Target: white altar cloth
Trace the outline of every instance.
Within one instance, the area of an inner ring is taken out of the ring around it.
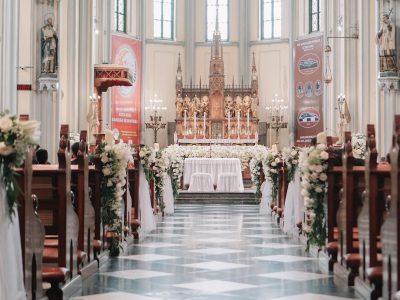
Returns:
[[[239,188],[242,186],[243,188],[243,184],[240,184],[242,180],[241,176],[240,179],[237,173],[222,173],[218,175],[217,187],[216,191],[219,192],[243,192],[244,190]]]
[[[237,174],[239,183],[239,190],[244,190],[242,176],[241,161],[237,158],[186,158],[184,162],[184,171],[183,180],[185,185],[190,184],[192,174],[197,173],[206,173],[211,174],[211,177],[213,185],[217,185],[218,181],[218,175],[224,173],[233,173]]]
[[[214,187],[212,181],[211,175],[208,173],[193,173],[190,180],[190,183],[188,191],[191,192],[214,192]]]

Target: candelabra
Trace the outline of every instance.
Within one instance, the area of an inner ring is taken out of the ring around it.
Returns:
[[[283,105],[284,101],[283,99],[278,99],[276,94],[274,99],[272,99],[271,105],[267,106],[266,105],[267,115],[267,129],[270,129],[270,131],[274,130],[276,139],[275,144],[279,144],[279,131],[284,128],[287,128],[288,124],[287,119],[287,114],[288,106]],[[270,133],[270,137],[272,138],[271,135]]]
[[[154,143],[157,143],[157,138],[158,130],[167,128],[166,127],[166,123],[162,123],[161,120],[162,120],[162,116],[157,114],[159,110],[166,110],[166,107],[162,105],[163,100],[159,99],[157,99],[157,95],[155,95],[155,99],[151,99],[150,102],[151,106],[147,107],[146,105],[145,110],[153,110],[153,114],[151,115],[150,116],[150,122],[145,122],[146,129],[152,129],[154,134]]]

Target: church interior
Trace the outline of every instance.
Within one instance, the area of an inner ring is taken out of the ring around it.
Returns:
[[[400,85],[397,24],[400,2],[395,0],[0,0],[0,300],[74,299],[79,300],[243,299],[310,300],[400,300],[400,101]]]

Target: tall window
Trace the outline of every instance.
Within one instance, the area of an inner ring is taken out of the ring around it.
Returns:
[[[315,32],[320,30],[321,14],[322,7],[321,0],[309,0],[309,31],[311,32]]]
[[[272,39],[281,37],[281,0],[261,0],[261,39]]]
[[[228,0],[218,0],[218,10],[219,30],[221,34],[221,39],[227,41],[228,39]],[[207,35],[206,37],[207,41],[211,41],[213,39],[213,35],[215,28],[216,17],[217,7],[217,0],[207,0],[206,19],[207,17]]]
[[[116,31],[126,32],[126,0],[115,0],[115,25]]]
[[[173,40],[174,36],[174,0],[154,0],[154,38],[167,39]]]

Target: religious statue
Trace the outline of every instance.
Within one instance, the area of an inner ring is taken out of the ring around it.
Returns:
[[[177,118],[181,118],[183,114],[184,108],[184,103],[182,98],[179,94],[176,100],[176,116]]]
[[[255,95],[253,95],[251,99],[251,110],[252,116],[253,118],[257,118],[257,111],[259,103],[259,100],[257,96]]]
[[[242,107],[242,98],[239,96],[238,95],[235,99],[235,116],[239,115],[240,111],[241,113]],[[243,116],[243,114],[240,115]]]
[[[207,116],[209,112],[209,97],[207,96],[203,96],[201,102],[201,108],[204,115],[205,112]]]
[[[89,124],[89,137],[93,136],[93,134],[97,134],[100,123],[98,118],[97,109],[97,105],[98,103],[96,99],[91,99],[89,108],[87,116],[87,121]]]
[[[232,97],[228,96],[225,99],[225,109],[224,113],[225,117],[228,117],[228,112],[232,118],[233,114],[233,101]]]
[[[248,113],[250,109],[251,105],[251,98],[249,96],[245,96],[243,99],[242,109],[243,113],[242,111],[242,116],[247,116]]]
[[[346,100],[345,96],[339,96],[338,99],[339,119],[340,117],[339,126],[339,143],[343,143],[344,141],[344,137],[345,133],[348,129],[348,126],[351,120],[351,117],[347,101]]]
[[[193,109],[195,113],[196,111],[196,113],[201,111],[201,107],[200,98],[196,97],[198,96],[196,94],[195,97],[193,99]]]
[[[380,66],[380,72],[386,72],[390,71],[397,72],[396,49],[395,34],[395,25],[390,19],[390,15],[385,13],[382,17],[382,24],[380,29],[377,35],[376,39],[379,46]]]
[[[56,32],[53,26],[53,17],[48,17],[45,22],[45,25],[41,29],[41,74],[55,74],[56,72],[58,61],[57,53],[58,49],[58,37]]]

